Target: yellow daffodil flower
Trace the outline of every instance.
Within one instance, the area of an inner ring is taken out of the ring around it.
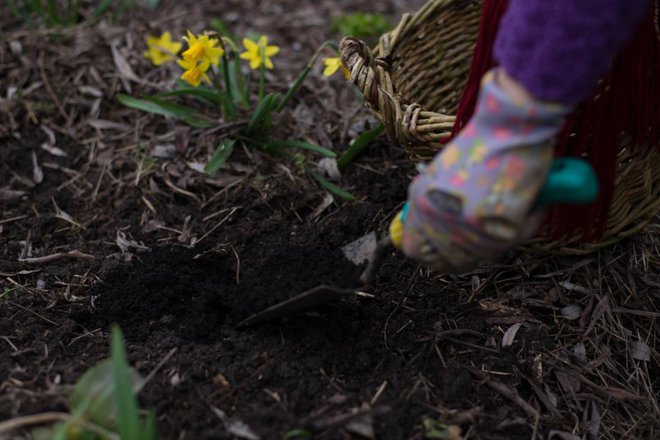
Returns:
[[[189,48],[183,52],[183,58],[187,61],[204,61],[209,63],[209,65],[218,65],[221,57],[225,51],[220,47],[216,47],[219,43],[217,39],[212,38],[204,34],[196,36],[189,31],[187,37],[182,38],[188,43]]]
[[[176,57],[176,55],[182,47],[182,43],[178,42],[172,42],[170,32],[164,32],[160,37],[150,36],[146,39],[148,49],[142,54],[148,59],[153,62],[154,65],[159,66],[169,61],[173,61]]]
[[[350,73],[346,67],[343,64],[340,57],[335,57],[329,58],[324,59],[324,63],[325,67],[323,71],[323,75],[327,77],[331,76],[335,73],[341,68],[342,71],[346,79],[350,79]]]
[[[208,61],[203,60],[199,63],[194,60],[188,60],[177,60],[178,64],[185,70],[180,78],[195,87],[199,86],[203,80],[210,84],[210,80],[208,76],[205,72],[209,69],[210,65]]]
[[[271,57],[276,55],[279,52],[280,48],[274,45],[268,46],[268,38],[263,34],[256,43],[247,38],[243,38],[243,44],[246,49],[240,56],[241,59],[250,60],[250,68],[254,70],[258,69],[262,64],[269,69],[273,69],[274,66],[272,62]]]

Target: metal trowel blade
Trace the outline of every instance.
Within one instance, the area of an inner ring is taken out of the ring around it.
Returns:
[[[325,285],[320,285],[282,302],[276,304],[245,319],[237,325],[238,328],[250,326],[297,313],[332,301],[337,299],[354,293],[354,290],[336,288],[336,287]]]
[[[355,289],[344,289],[326,285],[320,285],[274,305],[249,317],[238,324],[238,328],[250,326],[293,314],[322,305],[355,293]],[[371,232],[342,247],[342,251],[345,257],[357,266],[364,265],[370,268],[378,247],[378,240],[375,232]]]

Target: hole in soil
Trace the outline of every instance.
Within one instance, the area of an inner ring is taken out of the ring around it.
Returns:
[[[120,325],[128,338],[144,340],[151,332],[162,329],[173,329],[187,339],[205,339],[219,334],[223,325],[233,326],[250,315],[321,284],[328,284],[343,288],[356,287],[362,269],[346,259],[340,249],[317,247],[280,247],[273,250],[256,249],[255,256],[241,259],[239,270],[240,283],[236,283],[237,261],[232,254],[207,253],[195,258],[201,252],[196,250],[169,248],[158,248],[149,254],[141,255],[136,263],[113,270],[91,293],[96,296],[95,308],[89,315],[77,317],[82,321],[94,321],[95,325],[115,322]]]

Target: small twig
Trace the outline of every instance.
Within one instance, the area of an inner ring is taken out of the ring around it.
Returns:
[[[27,217],[27,215],[21,215],[17,216],[5,219],[0,219],[0,224],[3,224],[15,221],[20,220]]]
[[[2,339],[6,341],[11,347],[15,353],[16,352],[19,351],[18,349],[11,341],[7,336],[0,336],[0,339]]]
[[[406,292],[398,302],[395,307],[388,315],[386,319],[384,324],[382,333],[383,333],[384,346],[389,350],[388,341],[388,329],[389,323],[394,314],[398,312],[402,305],[405,301],[412,290],[413,285],[411,280],[408,287]]]
[[[86,429],[105,438],[116,440],[121,440],[117,434],[113,433],[98,425],[82,420],[73,419],[70,414],[62,412],[47,412],[38,414],[14,418],[0,423],[0,434],[7,433],[17,429],[29,426],[43,424],[51,422],[72,420],[76,424],[83,426]]]
[[[229,245],[236,259],[236,285],[240,284],[240,273],[241,261],[239,256],[233,245]]]
[[[47,93],[51,99],[55,104],[59,112],[65,120],[67,124],[67,128],[71,128],[71,122],[69,116],[64,109],[62,105],[54,91],[48,79],[47,75],[45,71],[44,60],[44,51],[40,50],[38,65],[40,75],[46,89]]]
[[[537,438],[540,421],[540,413],[537,412],[534,422],[532,436],[531,434],[530,440],[534,440]]]
[[[96,258],[92,255],[88,254],[82,252],[78,250],[73,250],[65,253],[61,252],[40,257],[23,258],[19,258],[18,261],[24,263],[33,264],[48,263],[57,260],[65,258],[73,258],[92,259]]]
[[[166,185],[168,186],[175,192],[191,198],[195,200],[196,202],[200,202],[199,198],[194,194],[193,193],[180,188],[175,185],[170,180],[166,178],[165,181]]]
[[[443,366],[444,369],[448,368],[447,367],[444,357],[443,357],[439,347],[437,343],[435,343],[434,346],[434,350]]]
[[[477,349],[482,350],[488,351],[494,353],[500,353],[498,350],[494,349],[488,347],[470,343],[469,342],[458,339],[451,337],[444,337],[443,339],[453,343]]]
[[[381,384],[376,392],[370,401],[370,405],[374,405],[376,401],[377,401],[384,391],[388,384],[388,380],[384,380],[382,384]]]
[[[243,119],[238,121],[225,123],[209,129],[205,131],[205,135],[208,135],[224,131],[230,131],[237,128],[241,128],[246,125],[250,121],[247,119]]]
[[[154,377],[158,370],[160,370],[167,361],[174,355],[177,350],[177,347],[173,347],[165,356],[151,371],[145,378],[142,384],[142,388]]]
[[[354,412],[344,413],[319,419],[308,421],[305,425],[310,429],[316,432],[339,427],[345,426],[352,421],[363,417],[372,415],[381,416],[386,414],[391,411],[391,407],[383,405],[372,408],[358,410]]]
[[[202,204],[201,209],[204,209],[216,199],[222,195],[228,192],[228,190],[235,186],[239,184],[244,180],[243,178],[239,178],[239,179],[229,184],[221,190],[215,193],[212,197],[207,200]]]
[[[43,320],[47,322],[56,326],[60,325],[59,324],[28,308],[9,300],[5,300],[8,301],[6,302],[14,306],[22,309],[28,312],[33,314]]]
[[[487,337],[488,335],[474,330],[468,329],[450,329],[448,330],[440,331],[434,334],[437,338],[442,338],[448,336],[453,336],[468,335],[478,337]]]
[[[200,239],[195,242],[195,245],[197,245],[216,229],[229,219],[229,217],[239,208],[233,208],[230,213],[221,220],[211,229],[203,235]]]
[[[611,309],[613,313],[625,314],[641,316],[652,318],[660,318],[660,313],[656,312],[639,310],[628,309],[619,307]]]
[[[612,387],[603,387],[598,385],[581,374],[575,372],[569,371],[568,374],[578,379],[591,388],[598,394],[611,399],[622,401],[626,400],[633,401],[644,401],[645,398],[624,389]]]
[[[525,379],[534,391],[537,396],[554,417],[560,418],[562,417],[557,408],[548,397],[540,388],[539,386],[535,384],[533,380],[525,375],[521,370],[515,367],[514,368],[518,375]]]
[[[468,369],[472,375],[481,380],[488,386],[503,396],[510,400],[526,413],[529,416],[535,420],[539,416],[539,412],[522,398],[520,396],[517,392],[506,385],[500,382],[491,379],[484,373],[479,370],[472,368],[468,368]]]

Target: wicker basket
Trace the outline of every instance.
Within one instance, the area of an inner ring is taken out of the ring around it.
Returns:
[[[404,147],[414,162],[428,161],[442,148],[441,139],[449,135],[454,124],[456,111],[469,71],[481,14],[481,0],[431,0],[414,14],[404,14],[401,21],[395,29],[381,37],[377,46],[371,49],[359,40],[348,37],[343,40],[341,46],[342,60],[351,74],[351,80],[364,95],[366,104],[384,124],[389,140]],[[603,239],[597,242],[582,243],[579,234],[556,241],[540,235],[525,246],[546,253],[573,254],[585,254],[611,244],[644,228],[660,210],[660,148],[635,148],[632,152],[621,145],[614,198],[608,214],[607,229]]]

